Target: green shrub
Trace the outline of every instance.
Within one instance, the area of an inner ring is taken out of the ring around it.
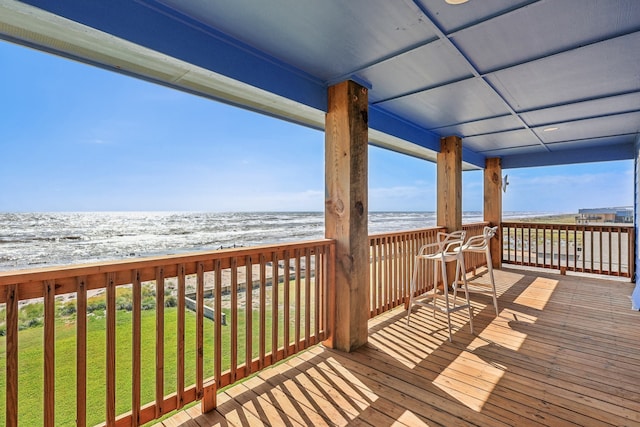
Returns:
[[[120,310],[131,311],[132,311],[133,307],[132,297],[130,293],[126,293],[128,294],[123,294],[117,297],[116,302],[116,309]]]
[[[58,306],[58,315],[62,317],[66,316],[70,316],[76,313],[77,309],[76,306],[75,301],[69,301],[65,303]]]
[[[101,298],[102,299],[90,300],[89,301],[87,305],[87,311],[88,313],[92,313],[98,311],[102,311],[106,310],[106,302],[105,300]]]
[[[156,294],[155,288],[154,287],[149,285],[146,285],[142,287],[142,298],[151,297],[155,298]]]
[[[155,297],[148,296],[144,298],[143,297],[141,308],[143,310],[154,310],[156,306],[156,304]]]
[[[44,303],[30,303],[32,304],[27,304],[22,307],[19,312],[19,319],[24,321],[29,319],[34,318],[44,317]]]

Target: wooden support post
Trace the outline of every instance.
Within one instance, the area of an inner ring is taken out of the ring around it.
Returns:
[[[446,227],[448,232],[461,230],[462,226],[462,139],[456,136],[450,136],[441,139],[441,150],[437,157],[437,225]]]
[[[331,318],[328,324],[333,325],[324,344],[346,352],[354,350],[368,341],[369,289],[368,194],[368,90],[352,81],[345,81],[330,87],[328,91],[328,107],[325,130],[325,236],[336,241],[335,280],[329,284],[329,298],[328,314]]]
[[[441,150],[437,157],[437,225],[445,227],[448,233],[462,229],[462,139],[456,136],[450,136],[441,139]],[[450,283],[455,276],[455,263],[447,263],[447,277]]]
[[[484,171],[484,220],[488,222],[493,226],[499,226],[495,237],[490,240],[490,248],[493,268],[500,269],[502,258],[501,250],[502,238],[501,230],[502,206],[502,171],[500,158],[490,158],[486,160],[486,167]]]

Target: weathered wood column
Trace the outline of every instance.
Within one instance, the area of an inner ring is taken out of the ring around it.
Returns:
[[[450,136],[441,138],[441,149],[437,156],[437,225],[446,227],[448,233],[462,229],[462,139],[456,136]],[[455,276],[455,263],[447,263],[447,277],[450,285]]]
[[[450,136],[441,139],[441,150],[437,157],[437,225],[446,227],[448,232],[456,231],[462,229],[462,139],[456,136]]]
[[[325,137],[325,236],[336,240],[335,283],[329,283],[329,295],[330,337],[324,344],[337,349],[349,352],[366,343],[368,338],[369,288],[368,193],[368,90],[352,81],[345,81],[330,87],[328,91],[328,111],[326,116]]]
[[[498,226],[498,231],[496,235],[490,242],[490,247],[493,268],[501,269],[501,244],[502,240],[500,227],[502,215],[502,170],[500,158],[490,158],[486,160],[486,166],[484,172],[484,220],[488,222],[493,226]]]

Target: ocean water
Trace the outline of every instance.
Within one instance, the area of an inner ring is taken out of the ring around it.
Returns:
[[[187,212],[83,212],[79,213],[0,213],[0,271],[121,259],[157,255],[176,254],[188,252],[306,240],[324,237],[324,214],[320,212],[301,212],[209,213]],[[375,212],[369,214],[369,234],[424,228],[435,226],[435,212]],[[463,216],[463,223],[482,221],[482,212],[466,212]],[[541,213],[513,212],[504,215],[505,219],[528,216]]]

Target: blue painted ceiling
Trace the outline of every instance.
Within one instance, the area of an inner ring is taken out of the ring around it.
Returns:
[[[6,3],[26,4],[200,68],[246,85],[257,92],[272,94],[291,102],[251,103],[252,91],[233,98],[223,91],[212,97],[315,127],[322,125],[295,110],[326,111],[326,87],[349,77],[370,87],[370,128],[383,142],[386,136],[402,143],[398,151],[412,152],[410,144],[436,153],[440,136],[462,136],[466,166],[483,166],[485,157],[501,157],[505,168],[633,158],[633,145],[640,129],[640,0],[472,0],[460,5],[451,5],[442,0],[112,0],[108,2],[93,0],[2,0]],[[0,37],[178,87],[178,79],[170,74],[149,76],[136,67],[97,59],[81,50],[46,42],[47,30],[42,30],[46,40],[28,37],[6,25],[0,28]],[[193,84],[188,90],[207,95]],[[29,19],[15,26],[31,26]]]

